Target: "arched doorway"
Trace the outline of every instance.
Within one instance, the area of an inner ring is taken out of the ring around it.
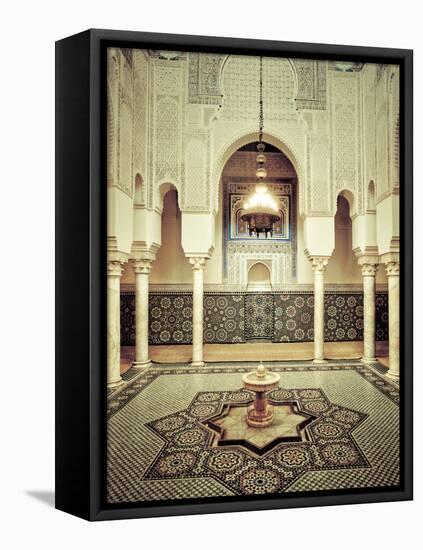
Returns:
[[[335,245],[334,250],[326,271],[326,282],[336,284],[347,284],[352,283],[359,284],[362,282],[361,271],[353,251],[352,242],[352,217],[354,210],[354,195],[349,191],[342,191],[337,198],[337,210],[334,218],[335,232]]]
[[[178,193],[174,185],[165,183],[160,188],[160,198],[162,202],[161,235],[161,246],[157,253],[156,260],[154,261],[150,275],[150,282],[153,284],[166,284],[170,282],[176,284],[190,284],[192,280],[192,271],[184,253],[181,242],[181,230],[182,218],[178,198]]]
[[[295,283],[297,266],[297,203],[297,173],[290,159],[277,147],[267,142],[265,151],[267,175],[265,181],[271,194],[278,206],[280,219],[274,226],[273,234],[267,238],[263,235],[258,239],[249,235],[246,222],[242,220],[243,206],[248,197],[255,192],[256,174],[257,142],[252,141],[238,148],[228,159],[222,171],[220,192],[217,224],[221,223],[222,233],[223,283],[247,286],[249,269],[252,264],[259,262],[272,267],[272,283],[279,284]]]

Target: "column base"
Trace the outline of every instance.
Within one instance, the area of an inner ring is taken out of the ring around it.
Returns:
[[[192,361],[191,364],[191,366],[196,367],[201,367],[205,366],[205,362],[203,361]]]
[[[113,381],[107,382],[107,389],[115,389],[119,387],[124,384],[124,380],[121,378],[118,379]]]
[[[394,381],[399,381],[399,374],[393,373],[392,373],[389,371],[388,371],[385,376],[393,380]]]
[[[364,357],[360,358],[360,361],[366,363],[373,363],[377,362],[377,361],[376,357]]]
[[[328,362],[326,359],[313,359],[313,363],[316,364],[324,364]]]
[[[132,363],[132,367],[136,368],[147,367],[151,366],[151,364],[152,364],[150,359],[143,361],[133,361]]]

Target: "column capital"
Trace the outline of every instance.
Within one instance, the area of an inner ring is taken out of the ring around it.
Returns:
[[[189,256],[188,259],[194,271],[203,270],[204,270],[206,264],[206,260],[209,259],[209,256]]]
[[[400,274],[400,264],[399,262],[391,261],[393,262],[388,262],[385,266],[388,277],[393,276],[399,276]]]
[[[133,259],[131,260],[135,274],[149,274],[150,272],[152,267],[153,259],[149,258],[136,258],[138,259]]]
[[[312,265],[312,268],[314,272],[316,272],[323,273],[325,270],[328,264],[329,257],[321,256],[310,256],[308,257]]]
[[[363,263],[361,264],[362,274],[364,276],[370,276],[375,277],[377,272],[378,267],[377,264],[371,263]]]
[[[152,244],[148,245],[143,241],[133,241],[131,249],[131,253],[130,258],[132,260],[145,259],[149,259],[153,261],[156,259],[156,255],[161,245],[156,244]]]
[[[400,255],[398,251],[391,251],[383,253],[379,257],[379,263],[382,263],[387,264],[393,262],[399,262],[400,260]]]
[[[368,264],[376,265],[380,263],[380,259],[377,253],[375,254],[362,254],[358,256],[357,255],[358,261],[358,265],[363,266],[361,265]]]
[[[123,265],[127,262],[128,258],[128,254],[117,250],[108,250],[107,255],[107,272],[108,276],[121,276],[123,269]]]
[[[110,277],[115,277],[120,278],[122,274],[123,270],[123,265],[125,262],[113,259],[109,259],[107,262],[107,276]]]

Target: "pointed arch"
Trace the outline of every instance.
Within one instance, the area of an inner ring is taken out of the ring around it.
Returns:
[[[356,203],[354,195],[352,191],[348,189],[343,189],[345,190],[340,191],[337,196],[337,208],[338,210],[338,205],[339,197],[343,197],[348,203],[349,207],[349,212],[351,219],[356,213]]]
[[[228,160],[237,150],[250,143],[258,140],[258,136],[257,127],[249,127],[233,136],[221,147],[215,158],[212,174],[212,192],[211,196],[212,200],[212,211],[217,212],[219,208],[219,192],[221,179],[223,170]],[[299,153],[289,139],[277,135],[266,131],[263,134],[263,141],[272,145],[285,154],[292,164],[297,174],[298,204],[300,213],[304,212],[304,187],[305,175],[303,164]]]
[[[247,279],[249,288],[251,286],[266,286],[271,287],[271,274],[269,266],[265,262],[257,261],[250,265],[248,271],[248,275]]]

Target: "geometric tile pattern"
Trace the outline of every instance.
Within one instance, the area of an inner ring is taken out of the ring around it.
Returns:
[[[264,338],[277,342],[313,342],[314,298],[312,292],[236,293],[226,293],[205,292],[204,297],[204,343],[235,343],[257,338]],[[149,295],[149,344],[163,344],[192,343],[192,293],[188,292],[162,293],[156,292]],[[324,339],[329,342],[363,340],[363,294],[356,292],[347,292],[343,293],[325,292]],[[135,298],[133,292],[122,292],[121,297],[121,344],[127,346],[135,345]],[[388,293],[379,291],[376,295],[376,341],[388,341]]]
[[[203,315],[204,329],[204,343],[235,343],[244,342],[244,296],[241,294],[223,294],[221,295],[206,295],[204,298],[204,311]]]
[[[135,294],[132,292],[121,292],[120,301],[120,312],[121,334],[121,345],[126,346],[135,346]]]
[[[324,336],[326,341],[358,341],[363,340],[363,294],[325,294],[325,319]]]
[[[389,341],[389,332],[388,301],[388,293],[376,293],[376,341]]]
[[[288,490],[297,492],[302,491],[331,490],[347,487],[380,487],[395,486],[399,484],[399,467],[400,461],[399,448],[399,419],[398,408],[391,401],[387,401],[380,393],[370,400],[365,390],[366,386],[356,387],[349,385],[350,391],[349,401],[354,403],[358,410],[365,410],[370,415],[367,421],[354,432],[354,436],[371,464],[372,464],[371,475],[368,470],[336,470],[315,472],[312,476],[308,472],[295,482]]]
[[[282,293],[275,295],[275,315],[274,342],[305,342],[312,341],[314,337],[313,320],[314,322],[314,297],[312,293],[307,294]]]
[[[274,297],[272,294],[262,293],[260,294],[247,294],[245,297],[245,340],[258,339],[273,339],[274,329]]]
[[[312,413],[314,420],[307,427],[308,441],[281,443],[271,449],[262,457],[238,445],[227,447],[212,447],[214,433],[203,424],[207,419],[220,413],[226,404],[247,404],[252,402],[252,393],[241,389],[231,392],[199,392],[187,408],[149,423],[148,427],[166,442],[165,446],[145,473],[143,479],[175,478],[180,476],[197,478],[213,477],[237,495],[275,493],[282,492],[305,472],[311,470],[346,468],[365,468],[370,466],[365,456],[355,442],[352,433],[357,426],[367,418],[366,414],[331,403],[320,388],[307,388],[298,390],[277,389],[269,394],[270,402],[275,405],[292,403],[297,405],[299,410]]]
[[[165,367],[150,368],[134,382],[125,388],[115,396],[107,401],[107,418],[109,419],[132,399],[135,397],[149,385],[158,377],[168,375],[205,374],[217,373],[222,374],[244,373],[250,371],[257,363],[242,362],[239,366],[235,364],[229,367],[218,366],[211,363],[207,367],[182,367],[179,363],[177,367],[170,364]],[[282,373],[293,371],[297,372],[303,372],[326,371],[330,372],[354,370],[393,402],[399,405],[399,391],[398,387],[381,376],[375,371],[360,361],[355,361],[351,360],[346,363],[343,361],[332,361],[318,367],[312,363],[307,362],[293,363],[289,363],[289,366],[281,366],[277,364],[271,364],[271,370],[275,372]]]
[[[358,361],[332,361],[322,365],[301,362],[275,363],[268,366],[281,376],[280,388],[271,395],[274,400],[303,399],[302,407],[324,424],[310,439],[310,449],[314,449],[308,458],[319,466],[317,470],[305,470],[297,476],[303,454],[296,449],[302,442],[284,442],[271,449],[271,454],[288,448],[293,450],[284,458],[268,460],[268,453],[257,458],[246,450],[242,456],[243,471],[223,474],[233,461],[238,461],[239,448],[235,446],[207,448],[206,426],[201,423],[202,415],[212,414],[224,401],[236,404],[247,398],[245,390],[240,390],[240,380],[243,374],[256,367],[255,363],[212,364],[205,367],[178,366],[150,367],[120,392],[111,396],[108,401],[107,444],[107,497],[109,502],[135,502],[173,499],[213,497],[269,490],[277,484],[282,492],[368,487],[397,486],[399,482],[399,441],[398,388],[372,368]],[[190,477],[192,473],[176,473],[190,463],[196,475],[204,468],[198,477]],[[236,451],[234,456],[212,459],[218,451]],[[339,444],[342,438],[347,447],[330,447],[331,435]],[[160,459],[173,453],[171,446],[179,454],[160,463]],[[352,412],[363,418],[355,427],[348,423],[357,418]],[[347,435],[341,436],[339,429],[347,427]],[[310,423],[306,428],[310,430],[318,424]],[[354,451],[346,449],[352,443]],[[288,468],[286,461],[295,463]],[[287,475],[282,476],[280,467]]]
[[[190,343],[192,338],[192,294],[169,294],[167,295],[151,295],[149,301],[149,314],[150,324],[149,339],[151,344],[157,344],[161,343],[172,344],[177,344]]]

